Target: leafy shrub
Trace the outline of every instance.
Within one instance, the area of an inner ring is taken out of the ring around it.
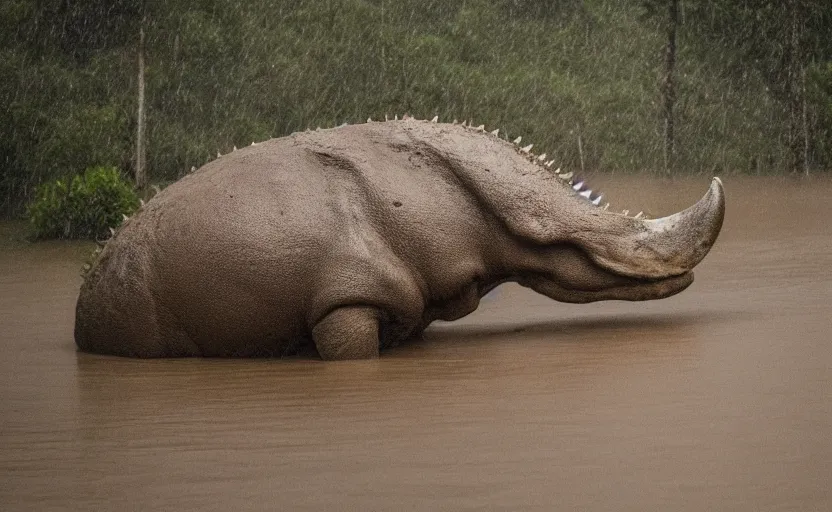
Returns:
[[[122,221],[122,215],[131,215],[139,205],[139,198],[129,183],[124,180],[116,168],[100,166],[89,168],[81,175],[77,175],[69,179],[60,179],[42,184],[36,191],[34,200],[28,205],[28,214],[35,238],[103,238],[109,235],[109,228],[116,228]]]

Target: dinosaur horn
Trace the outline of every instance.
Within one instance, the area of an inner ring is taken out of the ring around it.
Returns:
[[[680,275],[688,272],[702,260],[714,244],[723,224],[725,205],[723,185],[719,178],[714,178],[707,193],[696,203],[683,211],[659,219],[647,219],[603,211],[596,217],[598,230],[590,234],[578,233],[575,242],[587,248],[587,253],[600,265],[620,274],[633,277],[654,279]]]

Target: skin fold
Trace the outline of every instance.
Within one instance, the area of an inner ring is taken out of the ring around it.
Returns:
[[[434,319],[453,320],[475,311],[482,296],[499,284],[512,280],[559,301],[581,303],[602,300],[647,300],[667,297],[685,289],[693,281],[692,268],[707,254],[719,234],[724,216],[724,192],[716,178],[704,198],[687,210],[663,219],[647,220],[606,211],[592,194],[524,147],[477,128],[411,119],[377,122],[295,134],[243,148],[213,161],[159,193],[124,224],[107,243],[85,277],[76,308],[75,340],[81,351],[139,357],[228,356],[283,356],[312,343],[323,359],[377,358],[381,349],[422,332]]]

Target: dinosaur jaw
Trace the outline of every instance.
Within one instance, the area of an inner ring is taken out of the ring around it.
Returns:
[[[640,279],[628,278],[621,276],[615,285],[596,289],[581,289],[559,280],[554,280],[544,277],[526,277],[518,279],[518,283],[535,291],[560,302],[571,303],[585,303],[609,300],[636,301],[654,300],[669,297],[682,291],[692,284],[694,277],[692,272],[687,272],[681,275],[660,279]]]

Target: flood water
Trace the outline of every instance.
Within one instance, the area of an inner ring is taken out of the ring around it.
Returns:
[[[24,243],[15,240],[19,225],[0,223],[0,509],[5,510],[574,510],[831,510],[832,506],[832,211],[832,179],[729,178],[725,179],[728,207],[722,236],[696,273],[696,282],[680,295],[659,302],[562,305],[511,284],[499,288],[474,314],[454,323],[436,324],[422,339],[388,351],[377,361],[326,363],[308,357],[282,360],[133,360],[77,353],[71,336],[80,267],[91,246],[84,243]],[[691,204],[707,191],[708,178],[651,182],[643,177],[595,177],[617,207],[663,215]]]

